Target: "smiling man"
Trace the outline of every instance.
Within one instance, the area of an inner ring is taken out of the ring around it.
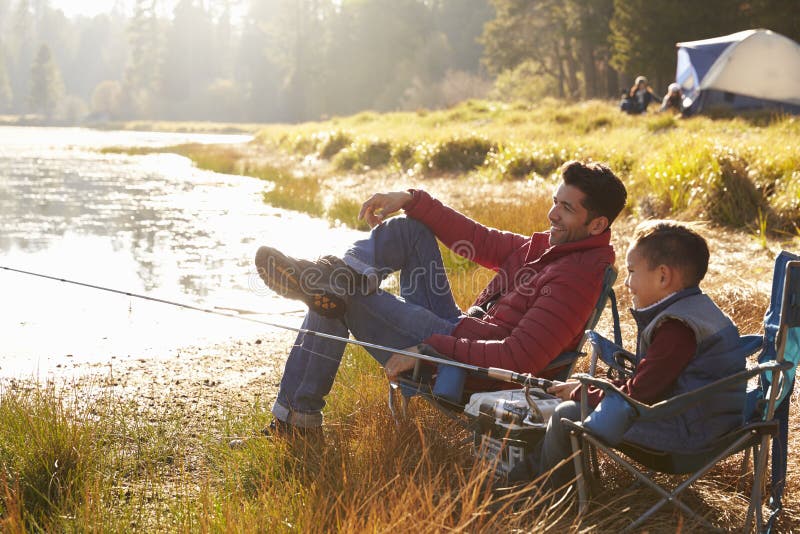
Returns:
[[[310,308],[302,328],[392,347],[407,348],[425,342],[444,356],[480,367],[496,367],[539,375],[557,355],[575,345],[599,295],[605,268],[614,263],[614,251],[610,244],[610,225],[625,206],[627,194],[623,184],[606,165],[573,161],[564,164],[548,215],[550,230],[527,236],[486,227],[447,206],[419,190],[375,194],[363,204],[360,215],[374,228],[368,238],[355,243],[342,258],[326,257],[316,261],[292,259],[269,247],[260,247],[255,262],[262,280],[279,294],[304,301]],[[322,426],[322,409],[345,349],[343,342],[300,333],[287,361],[268,434],[316,431]],[[465,314],[454,303],[436,238],[453,251],[497,273]],[[414,358],[369,348],[391,379],[414,366]],[[381,279],[399,270],[400,288],[399,297],[379,289]],[[407,217],[386,218],[402,208]]]

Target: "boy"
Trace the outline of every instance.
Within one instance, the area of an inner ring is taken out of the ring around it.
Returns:
[[[697,286],[707,272],[709,252],[706,240],[694,231],[674,221],[649,221],[639,225],[627,254],[627,277],[624,283],[631,293],[634,307],[631,311],[638,327],[637,354],[642,357],[631,379],[617,381],[615,385],[634,399],[649,404],[692,390],[744,369],[746,359],[735,350],[739,342],[739,334],[734,324]],[[737,385],[713,399],[665,421],[635,422],[624,435],[625,441],[665,451],[686,451],[699,449],[739,424],[745,386]],[[574,380],[552,386],[549,392],[563,399],[551,418],[537,459],[535,454],[509,475],[513,483],[549,470],[572,454],[568,433],[561,424],[561,419],[580,420],[579,385]],[[574,478],[573,463],[569,461],[551,474],[550,482],[554,488],[562,487]],[[590,387],[588,394],[590,406],[595,407],[602,399],[602,392]]]

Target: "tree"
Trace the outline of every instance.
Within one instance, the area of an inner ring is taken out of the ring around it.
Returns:
[[[612,65],[631,79],[641,73],[655,82],[655,86],[663,89],[675,76],[676,53],[675,42],[703,39],[731,33],[750,28],[753,21],[744,15],[748,4],[747,0],[705,0],[701,3],[690,0],[671,0],[667,2],[654,2],[646,0],[614,0],[614,13],[611,21]]]
[[[215,55],[214,30],[210,15],[198,0],[181,0],[175,7],[172,23],[167,30],[164,56],[164,60],[161,67],[162,71],[159,81],[160,90],[159,94],[166,99],[165,113],[167,114],[179,104],[191,100],[193,96],[202,92],[214,80]],[[202,110],[192,110],[196,113]],[[190,118],[178,116],[177,118]]]
[[[97,85],[93,91],[90,103],[90,112],[96,116],[111,119],[118,118],[121,114],[121,101],[123,90],[122,85],[117,80],[105,80]]]
[[[558,90],[558,96],[573,98],[580,96],[591,97],[607,94],[607,90],[598,83],[598,73],[607,70],[610,55],[607,43],[608,28],[613,6],[611,0],[492,0],[497,17],[485,25],[481,41],[485,45],[483,61],[489,72],[496,75],[509,69],[513,69],[525,63],[536,68],[538,74],[554,78]]]
[[[31,70],[31,88],[29,96],[29,105],[32,112],[44,114],[47,119],[52,118],[63,96],[63,84],[60,72],[51,54],[49,46],[45,44],[40,47]]]
[[[155,8],[156,0],[136,0],[133,17],[128,27],[130,47],[130,55],[126,67],[123,84],[123,105],[128,115],[135,116],[145,116],[152,113],[152,97],[158,86],[158,75],[162,52],[160,30]]]
[[[480,60],[483,53],[483,47],[478,40],[482,33],[484,25],[494,17],[494,8],[489,0],[437,0],[432,6],[433,18],[436,30],[445,34],[453,55],[448,65],[448,70],[458,71],[477,72],[480,68]]]
[[[6,69],[5,52],[2,46],[0,46],[0,112],[4,113],[10,111],[13,104],[13,94],[7,70]]]

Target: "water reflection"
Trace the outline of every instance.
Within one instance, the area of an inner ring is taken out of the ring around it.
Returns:
[[[328,228],[327,223],[264,205],[261,200],[264,183],[251,178],[216,174],[195,169],[186,158],[168,154],[142,156],[104,155],[90,147],[113,145],[167,145],[185,142],[247,142],[244,136],[202,136],[39,128],[0,128],[0,264],[176,300],[236,308],[281,311],[300,307],[272,297],[259,281],[254,283],[251,264],[256,245],[268,242],[299,256],[311,257],[340,250],[356,236],[356,232]],[[5,341],[0,351],[0,374],[34,364],[40,369],[69,355],[101,359],[117,353],[125,354],[212,341],[255,332],[258,327],[225,319],[215,319],[166,307],[0,271],[0,327]]]

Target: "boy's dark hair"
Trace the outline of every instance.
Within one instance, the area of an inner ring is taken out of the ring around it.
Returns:
[[[627,195],[626,188],[618,177],[604,164],[592,162],[586,163],[575,161],[568,161],[562,165],[560,171],[564,183],[577,188],[584,193],[585,198],[582,203],[589,213],[588,220],[605,215],[610,225],[623,209],[626,203]]]
[[[660,265],[666,265],[680,271],[687,287],[698,285],[707,272],[709,259],[709,250],[706,240],[695,231],[675,221],[667,220],[654,220],[644,222],[638,225],[635,231],[632,247],[636,249],[647,262],[651,270]]]

